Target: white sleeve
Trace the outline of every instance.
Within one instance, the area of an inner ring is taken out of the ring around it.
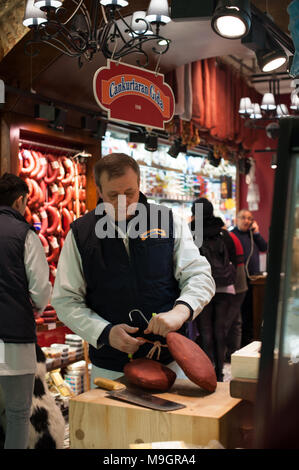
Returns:
[[[85,340],[94,347],[98,347],[97,342],[103,330],[110,323],[86,306],[86,283],[84,277],[81,258],[72,230],[70,230],[66,238],[60,255],[51,303],[55,309],[60,320],[75,333]]]
[[[49,268],[43,247],[37,234],[31,230],[29,230],[26,236],[24,254],[24,261],[26,274],[28,282],[28,287],[30,296],[35,308],[40,315],[43,312],[49,301],[52,287],[49,278]]]
[[[175,245],[174,246],[174,275],[178,282],[181,291],[178,300],[185,302],[191,306],[194,311],[193,320],[211,300],[215,293],[215,283],[211,273],[210,265],[205,257],[201,256],[198,249],[193,240],[191,232],[186,222],[174,214]]]

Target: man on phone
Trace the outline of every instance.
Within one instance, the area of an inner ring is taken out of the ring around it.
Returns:
[[[246,270],[248,285],[248,289],[242,307],[242,347],[252,341],[253,335],[252,301],[252,287],[249,277],[260,273],[260,263],[259,256],[260,252],[267,252],[267,243],[259,232],[259,227],[257,223],[254,219],[252,213],[246,209],[241,209],[237,216],[237,224],[232,231],[239,239],[243,247],[244,253],[245,270]]]
[[[241,242],[243,246],[245,263],[247,266],[247,275],[249,276],[259,274],[260,270],[259,253],[267,251],[267,243],[264,239],[259,232],[259,227],[257,223],[254,219],[251,212],[243,208],[237,215],[237,226],[231,231],[238,237]]]

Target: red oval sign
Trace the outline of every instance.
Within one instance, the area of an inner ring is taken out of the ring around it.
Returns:
[[[95,98],[99,106],[103,109],[108,112],[108,119],[116,121],[122,121],[157,129],[164,129],[164,124],[172,119],[174,112],[174,96],[171,87],[166,83],[164,83],[164,75],[141,68],[125,64],[110,60],[107,60],[107,67],[102,67],[98,69],[94,76],[93,85]]]

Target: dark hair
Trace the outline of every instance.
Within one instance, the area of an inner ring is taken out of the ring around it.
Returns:
[[[0,205],[12,206],[16,199],[17,199],[21,196],[25,197],[29,192],[28,186],[25,181],[13,174],[5,173],[0,179]]]
[[[192,205],[191,210],[193,217],[195,214],[195,208],[196,204],[203,204],[203,219],[208,219],[212,217],[213,217],[213,207],[212,203],[206,198],[202,197],[195,200]]]
[[[131,168],[137,174],[139,183],[140,179],[140,171],[139,166],[135,160],[131,157],[125,154],[121,153],[113,153],[102,158],[95,164],[94,171],[95,180],[96,184],[99,188],[101,187],[100,180],[101,174],[106,171],[108,175],[108,180],[122,176],[125,174],[127,168]]]

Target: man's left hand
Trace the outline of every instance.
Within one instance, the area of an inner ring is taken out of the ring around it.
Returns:
[[[253,221],[251,228],[253,229],[253,233],[259,233],[259,227],[256,221]]]
[[[163,312],[153,316],[144,332],[146,334],[152,334],[161,336],[166,337],[167,334],[172,331],[177,331],[190,316],[190,311],[188,307],[182,304],[178,304],[171,310],[167,312]]]

